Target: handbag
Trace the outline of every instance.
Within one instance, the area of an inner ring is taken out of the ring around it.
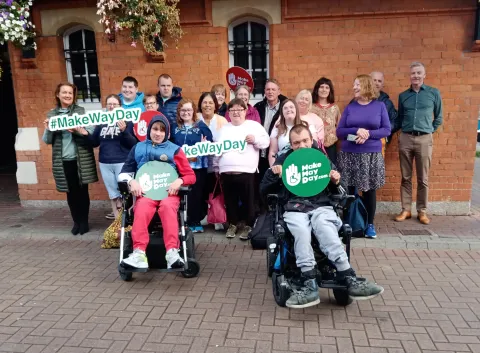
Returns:
[[[124,208],[120,209],[117,217],[111,225],[105,230],[103,240],[101,246],[101,248],[105,249],[118,248],[120,247],[120,233],[122,225],[122,219],[123,209]],[[129,226],[124,230],[129,232],[132,228],[132,226]]]
[[[218,176],[217,178],[213,192],[209,194],[208,205],[209,206],[207,214],[207,222],[211,224],[226,223],[227,220],[223,190],[220,182],[220,193],[216,194],[217,187],[220,181]]]
[[[350,205],[348,209],[347,216],[344,222],[351,226],[352,230],[352,237],[365,237],[365,231],[368,226],[368,213],[362,201],[362,199],[355,190],[355,199]]]

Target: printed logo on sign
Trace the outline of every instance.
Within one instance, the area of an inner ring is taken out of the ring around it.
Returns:
[[[298,196],[308,197],[316,195],[326,188],[330,181],[330,163],[327,157],[321,152],[312,148],[303,148],[291,153],[286,159],[283,165],[284,171],[282,178],[287,189],[294,194]]]
[[[237,85],[235,75],[234,73],[230,73],[228,76],[228,83],[233,86],[236,86]]]
[[[145,136],[147,135],[148,127],[146,121],[142,120],[138,123],[137,131],[140,136]]]
[[[178,178],[178,174],[174,168],[168,163],[157,161],[150,161],[142,166],[136,174],[136,179],[139,183],[145,196],[145,197],[158,201],[168,197],[168,188],[172,182]]]

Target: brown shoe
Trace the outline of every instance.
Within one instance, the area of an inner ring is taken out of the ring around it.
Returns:
[[[403,210],[398,216],[396,216],[394,220],[398,222],[402,222],[406,220],[411,218],[411,212]]]
[[[430,223],[430,219],[427,216],[426,212],[419,212],[417,216],[417,218],[422,224],[427,225]]]

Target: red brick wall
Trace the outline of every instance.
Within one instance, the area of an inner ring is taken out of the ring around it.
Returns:
[[[434,155],[431,176],[430,201],[469,201],[472,181],[478,110],[480,103],[480,54],[469,52],[474,26],[474,11],[470,0],[433,0],[384,2],[362,0],[341,2],[298,0],[283,0],[283,24],[270,26],[271,75],[280,80],[284,94],[293,96],[302,88],[313,88],[316,79],[324,75],[334,80],[338,103],[342,109],[352,96],[351,88],[355,75],[381,69],[386,73],[386,90],[396,105],[399,93],[409,85],[408,66],[411,61],[420,60],[427,66],[427,84],[440,88],[444,102],[444,126],[435,138]],[[192,23],[202,23],[202,26],[184,26],[185,36],[177,48],[167,48],[166,64],[151,63],[141,47],[134,48],[121,36],[116,43],[109,43],[101,33],[96,34],[102,96],[119,92],[122,76],[133,75],[139,80],[141,91],[155,94],[157,76],[164,72],[172,74],[175,84],[183,87],[183,95],[196,99],[202,91],[207,90],[215,83],[225,83],[225,72],[229,66],[226,28],[216,28],[204,23],[209,20],[207,12],[197,15],[185,13],[189,7],[182,7],[182,17]],[[20,51],[11,50],[16,101],[20,128],[37,126],[41,137],[46,112],[53,107],[55,85],[66,77],[62,38],[43,37],[38,40],[37,69],[26,69],[20,61]],[[40,152],[17,152],[18,161],[33,161],[37,163],[39,185],[19,185],[21,200],[45,200],[64,199],[65,196],[55,191],[51,170],[51,148],[42,143]],[[400,177],[396,137],[387,151],[387,185],[380,191],[380,200],[398,202]],[[108,197],[101,182],[91,186],[92,199],[103,200]],[[382,11],[381,17],[367,11]],[[363,11],[363,16],[351,11]],[[309,4],[318,5],[313,9]]]
[[[426,65],[427,73],[426,83],[440,89],[444,105],[444,123],[440,133],[435,135],[434,150],[430,181],[430,201],[470,201],[474,161],[477,120],[480,102],[480,53],[470,53],[474,28],[474,9],[447,15],[442,11],[428,15],[401,15],[378,17],[373,16],[369,18],[351,17],[344,10],[348,7],[349,13],[362,10],[362,5],[372,1],[348,1],[329,6],[306,0],[289,0],[283,13],[294,14],[298,17],[316,15],[324,17],[318,19],[302,20],[273,26],[272,35],[271,61],[275,76],[282,84],[282,90],[290,96],[305,88],[312,89],[316,78],[326,76],[333,80],[337,99],[342,110],[352,97],[353,80],[357,74],[369,73],[374,70],[383,70],[386,76],[386,91],[397,106],[398,94],[409,86],[409,64],[413,61],[421,61]],[[386,153],[387,183],[379,193],[379,201],[400,201],[400,173],[398,157],[397,138],[395,138]],[[417,9],[449,7],[467,7],[472,5],[469,0],[423,1],[402,8],[413,12]],[[399,3],[404,4],[408,1],[392,2],[396,6],[389,8],[387,2],[374,2],[382,7],[376,11],[400,10]],[[328,19],[329,11],[338,15],[337,19]],[[315,3],[322,12],[316,12],[310,5]],[[362,11],[375,10],[370,6],[364,6]],[[342,9],[346,18],[340,17]]]

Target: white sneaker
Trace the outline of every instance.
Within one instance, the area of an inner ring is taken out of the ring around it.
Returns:
[[[224,230],[224,227],[222,223],[217,223],[213,226],[215,226],[215,231]]]
[[[204,219],[202,219],[200,223],[203,227],[204,226],[208,225],[207,217],[209,216],[205,216]]]
[[[168,269],[175,268],[180,268],[184,267],[184,260],[180,257],[179,253],[179,249],[171,249],[167,251],[166,255],[167,267]]]
[[[135,268],[146,269],[148,269],[148,263],[146,255],[144,251],[138,249],[134,249],[134,251],[130,254],[128,258],[123,260],[122,263],[123,263]]]

